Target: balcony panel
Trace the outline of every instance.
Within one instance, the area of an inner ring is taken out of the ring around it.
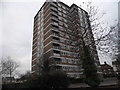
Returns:
[[[51,18],[51,19],[57,22],[58,22],[58,18],[54,17]]]
[[[50,23],[55,26],[58,26],[58,23],[54,22]]]
[[[58,13],[52,11],[51,14],[57,17],[58,17]]]
[[[57,11],[58,11],[57,8],[53,7],[51,7],[52,10]]]
[[[60,56],[60,54],[54,53],[52,54],[55,56]]]
[[[57,3],[51,2],[51,5],[57,8]]]

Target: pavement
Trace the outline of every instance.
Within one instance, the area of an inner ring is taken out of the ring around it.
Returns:
[[[110,86],[117,85],[118,81],[117,78],[113,77],[114,78],[104,78],[102,82],[101,82],[99,86]],[[69,88],[81,88],[90,87],[90,86],[84,83],[76,83],[74,84],[70,84]]]
[[[113,77],[114,78],[105,78],[104,77],[103,82],[101,82],[100,86],[104,86],[113,85],[117,85],[118,81],[117,78]]]

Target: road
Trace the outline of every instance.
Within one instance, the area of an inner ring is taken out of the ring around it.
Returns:
[[[117,78],[113,77],[114,78],[104,78],[102,83],[101,81],[101,84],[98,86],[103,86],[116,85],[118,83]],[[68,87],[71,88],[79,88],[86,87],[90,87],[90,86],[84,83],[75,83],[77,84],[72,84]]]

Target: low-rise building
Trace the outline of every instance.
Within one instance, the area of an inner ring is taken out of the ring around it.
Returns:
[[[112,61],[113,69],[117,75],[119,72],[120,74],[119,70],[120,72],[119,64],[118,66],[118,61],[116,60],[117,61]]]
[[[101,64],[101,68],[103,73],[103,77],[105,78],[110,77],[114,77],[115,75],[115,73],[112,66],[111,66],[105,62],[103,63],[105,64]]]
[[[9,83],[15,83],[16,81],[14,77],[2,77],[2,84]]]

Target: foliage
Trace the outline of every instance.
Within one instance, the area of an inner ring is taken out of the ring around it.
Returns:
[[[94,59],[91,55],[89,51],[89,47],[88,46],[84,46],[84,50],[85,56],[83,59],[83,63],[84,73],[86,77],[85,80],[85,82],[89,85],[93,87],[97,87],[100,83],[99,76],[98,78],[97,72],[97,68],[95,64]]]
[[[69,80],[66,74],[60,71],[57,71],[50,73],[51,79],[51,83],[52,85],[51,86],[55,88],[67,88],[69,84]]]
[[[85,79],[83,78],[70,78],[69,76],[69,82],[72,83],[84,83]]]
[[[15,90],[17,90],[17,88],[18,88],[20,84],[18,83],[9,83],[5,84],[2,84],[2,90],[6,90],[8,87],[8,89],[11,88],[15,88]]]
[[[49,60],[47,59],[46,58],[43,64],[43,72],[48,73],[49,71]]]
[[[32,76],[27,79],[27,81],[26,81],[22,83],[21,82],[20,88],[37,88],[41,87],[41,76],[39,76],[35,75],[37,76]]]
[[[45,73],[41,74],[43,75],[36,75],[31,77],[27,79],[27,81],[20,85],[22,86],[19,87],[26,88],[67,88],[69,84],[69,81],[67,75],[65,73],[56,71],[57,72]]]

